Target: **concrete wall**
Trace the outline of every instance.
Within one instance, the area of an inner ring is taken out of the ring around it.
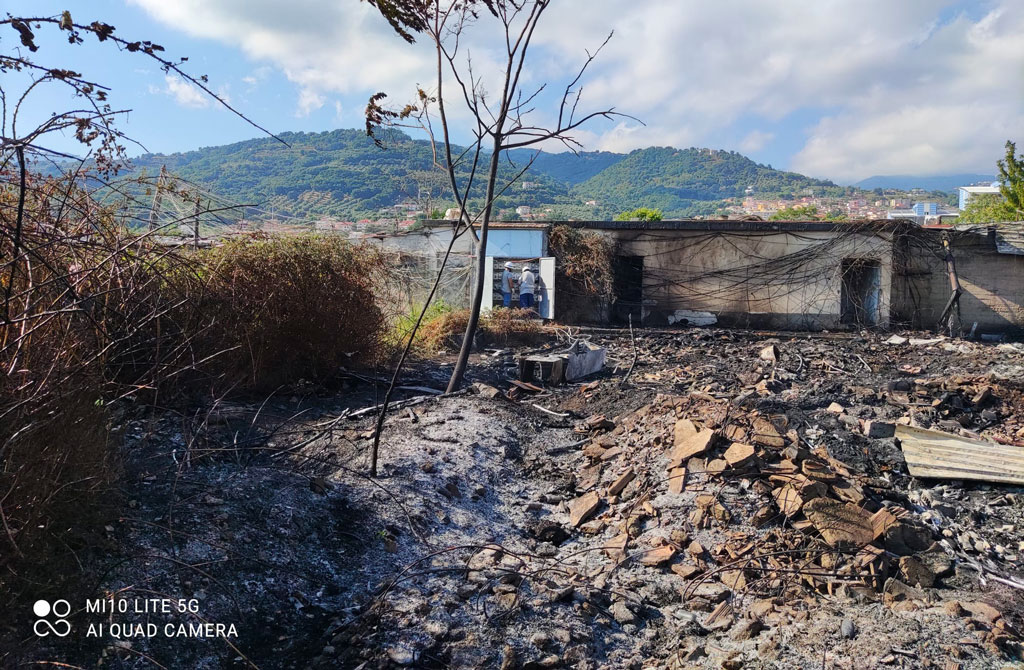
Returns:
[[[960,300],[960,313],[965,333],[977,322],[979,333],[1004,332],[1019,334],[1024,330],[1024,256],[998,253],[992,236],[983,232],[952,232],[951,245],[963,294]],[[951,293],[951,289],[941,246],[941,233],[937,231],[922,231],[902,244],[897,258],[903,257],[901,279],[897,281],[900,320],[921,328],[935,328]]]
[[[788,232],[775,231],[617,230],[606,232],[619,243],[619,255],[644,257],[644,282],[645,324],[668,323],[670,316],[679,309],[708,311],[717,315],[720,323],[728,326],[797,329],[835,328],[840,324],[843,259],[859,259],[879,262],[881,278],[878,326],[886,326],[889,322],[893,280],[891,233],[814,231]]]

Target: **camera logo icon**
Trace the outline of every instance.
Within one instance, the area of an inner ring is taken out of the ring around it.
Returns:
[[[64,637],[71,633],[71,626],[66,617],[71,613],[71,605],[67,600],[59,599],[51,603],[46,600],[37,600],[33,605],[33,613],[37,618],[33,626],[33,630],[38,637],[45,637],[51,634],[60,637]],[[51,613],[55,618],[52,623],[49,619]]]

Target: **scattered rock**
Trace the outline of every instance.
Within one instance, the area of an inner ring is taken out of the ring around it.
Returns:
[[[623,601],[619,601],[612,604],[609,610],[613,617],[620,625],[635,624],[637,619],[633,611],[623,602]]]
[[[593,515],[601,503],[601,499],[597,492],[592,491],[571,501],[568,505],[569,506],[570,526],[577,527]]]

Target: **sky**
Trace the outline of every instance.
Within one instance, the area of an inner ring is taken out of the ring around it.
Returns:
[[[574,135],[586,150],[628,151],[649,146],[702,147],[736,150],[762,163],[844,183],[882,174],[934,175],[973,172],[992,175],[1006,139],[1024,142],[1024,0],[553,0],[535,34],[524,75],[526,90],[548,84],[535,102],[534,120],[544,125],[555,120],[562,91],[591,52],[613,33],[582,79],[581,111],[610,108],[629,116],[594,120]],[[188,56],[187,71],[208,76],[211,88],[272,133],[361,127],[367,97],[381,90],[398,104],[412,99],[416,85],[433,81],[433,52],[425,39],[407,45],[370,6],[358,0],[65,0],[4,0],[4,10],[14,15],[51,16],[70,8],[76,23],[108,22],[125,38],[157,41],[170,57]],[[153,61],[91,40],[72,48],[57,31],[39,30],[37,61],[49,66],[70,67],[110,87],[113,107],[131,110],[118,126],[138,142],[128,152],[174,153],[247,139],[261,134],[180,78],[163,73]],[[501,56],[493,22],[482,19],[468,29],[461,53],[470,57],[487,90],[496,90]],[[22,128],[69,104],[66,94],[53,87],[33,90],[22,109]],[[452,100],[454,140],[465,140],[468,118]],[[7,74],[2,85],[9,100],[28,82]],[[17,35],[8,27],[0,35],[3,54],[18,48]],[[52,149],[78,152],[72,137],[50,139]]]

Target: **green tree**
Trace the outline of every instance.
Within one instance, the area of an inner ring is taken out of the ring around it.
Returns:
[[[819,219],[820,217],[818,208],[812,204],[807,206],[799,206],[783,208],[771,216],[770,220],[774,221]]]
[[[1006,151],[1005,160],[997,161],[1001,184],[1000,190],[1013,214],[1011,220],[1024,220],[1024,156],[1017,156],[1014,142],[1008,140],[1005,145]]]
[[[1014,209],[1000,194],[978,194],[971,197],[966,207],[960,214],[959,221],[967,223],[985,223],[1017,220],[1018,216]]]
[[[663,218],[662,210],[642,207],[629,211],[622,212],[615,217],[615,221],[661,221]]]

